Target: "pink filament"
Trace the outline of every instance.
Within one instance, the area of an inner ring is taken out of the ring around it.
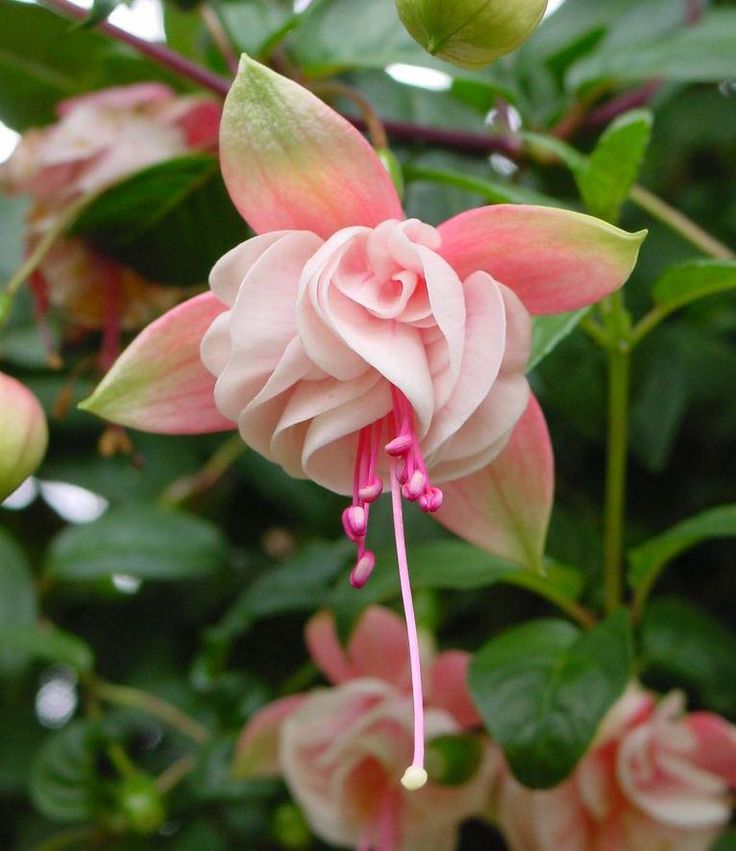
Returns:
[[[403,520],[401,486],[396,474],[396,461],[392,463],[391,488],[393,516],[399,576],[406,624],[409,649],[412,686],[414,721],[414,752],[411,766],[423,769],[424,757],[424,717],[423,692],[419,644],[412,595],[406,549]]]

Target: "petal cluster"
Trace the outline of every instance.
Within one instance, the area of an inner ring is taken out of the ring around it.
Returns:
[[[718,716],[703,712],[685,714],[683,695],[674,692],[657,703],[654,696],[633,684],[605,720],[597,739],[570,779],[551,791],[533,791],[523,788],[507,773],[501,784],[497,803],[500,825],[513,851],[555,851],[563,847],[572,851],[649,851],[660,848],[670,851],[707,851],[720,830],[729,822],[732,808],[732,794],[736,786],[736,729]]]
[[[438,251],[442,242],[437,230],[416,220],[389,220],[374,228],[344,228],[326,240],[306,231],[284,231],[258,236],[237,247],[216,265],[211,276],[212,291],[229,308],[218,317],[203,340],[203,362],[217,378],[215,400],[220,413],[237,423],[245,442],[298,477],[307,477],[339,493],[351,493],[360,430],[393,415],[392,387],[401,392],[411,406],[423,455],[436,481],[459,477],[488,463],[500,451],[527,404],[529,391],[524,373],[529,347],[530,316],[514,294],[483,271],[462,280]],[[379,453],[378,474],[388,477],[388,456]]]
[[[260,710],[243,731],[236,752],[236,771],[245,776],[282,774],[318,836],[339,846],[398,851],[429,848],[450,851],[455,847],[458,824],[484,808],[498,767],[498,757],[487,746],[479,768],[467,783],[451,787],[431,782],[418,792],[407,792],[399,782],[412,750],[412,728],[409,661],[403,624],[396,614],[375,606],[362,615],[345,650],[338,641],[332,616],[321,612],[307,626],[306,637],[311,656],[333,687],[287,698]],[[425,651],[427,728],[429,737],[457,734],[479,724],[465,684],[468,654],[450,651],[434,657]]]
[[[169,87],[158,83],[144,83],[107,89],[62,101],[58,106],[58,121],[47,127],[26,132],[10,159],[0,169],[0,187],[11,193],[29,195],[31,202],[27,215],[26,248],[30,254],[74,202],[98,192],[138,170],[195,149],[216,148],[221,107],[215,102],[206,98],[177,96]],[[91,328],[103,327],[112,310],[119,326],[137,329],[170,305],[176,294],[153,286],[130,269],[112,263],[79,238],[58,238],[36,272],[32,283],[39,299],[63,309],[78,325]],[[113,299],[109,294],[110,288],[116,291]]]

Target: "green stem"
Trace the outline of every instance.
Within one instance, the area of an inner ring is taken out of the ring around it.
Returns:
[[[712,236],[685,215],[665,202],[660,198],[639,185],[634,185],[631,190],[629,198],[638,206],[665,224],[705,254],[718,259],[733,259],[736,255],[731,249]]]
[[[8,319],[15,298],[24,283],[36,271],[56,242],[64,233],[83,207],[90,199],[86,198],[81,201],[69,207],[53,226],[39,241],[33,251],[11,277],[2,291],[0,305],[0,330]]]
[[[179,506],[195,496],[208,490],[216,484],[245,450],[245,446],[240,435],[236,433],[218,447],[202,468],[193,475],[189,476],[184,476],[172,482],[163,493],[160,498],[163,504],[172,507]]]
[[[194,770],[196,763],[195,757],[191,754],[187,754],[176,761],[168,767],[156,778],[155,783],[156,789],[163,795],[168,793],[190,774]]]
[[[99,699],[112,704],[138,710],[157,718],[197,743],[202,745],[209,737],[209,731],[202,725],[171,704],[152,694],[132,687],[112,684],[94,678],[89,684],[94,695]]]
[[[608,298],[602,306],[610,337],[608,356],[609,371],[607,464],[605,494],[604,529],[604,578],[606,611],[610,613],[620,606],[622,598],[623,539],[625,511],[630,379],[630,368],[629,317],[624,305],[622,293],[618,292]]]

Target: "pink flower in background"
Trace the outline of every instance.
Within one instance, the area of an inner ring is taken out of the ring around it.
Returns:
[[[366,541],[371,505],[386,485],[391,492],[401,587],[408,628],[416,729],[414,753],[405,779],[408,787],[418,788],[425,778],[421,670],[404,541],[402,498],[412,501],[469,540],[527,566],[540,565],[552,498],[552,454],[544,419],[524,377],[530,346],[530,314],[562,312],[593,303],[622,285],[632,270],[642,239],[583,214],[543,207],[498,205],[468,211],[436,227],[405,217],[391,179],[367,141],[346,121],[300,86],[245,57],[223,112],[220,149],[223,174],[233,202],[258,235],[230,251],[212,270],[211,292],[179,305],[144,331],[121,358],[85,406],[118,423],[157,432],[196,433],[237,426],[246,442],[292,475],[309,478],[352,499],[342,516],[346,534],[358,546],[351,584],[362,587],[376,564]]]
[[[162,83],[144,83],[112,88],[62,101],[58,106],[59,120],[54,124],[25,133],[12,157],[0,167],[0,187],[11,193],[30,195],[31,202],[27,216],[26,250],[30,254],[74,203],[99,191],[141,169],[197,149],[216,150],[221,107],[213,100],[191,96],[180,96]],[[88,328],[139,328],[177,300],[177,292],[156,286],[130,269],[109,260],[80,238],[60,238],[54,243],[31,280],[42,310],[49,303],[62,309],[76,324]]]
[[[706,851],[730,819],[736,782],[736,729],[722,718],[707,712],[685,714],[683,696],[675,691],[657,703],[653,695],[634,684],[609,713],[594,744],[569,780],[550,791],[533,791],[523,787],[507,773],[501,783],[497,803],[500,826],[514,851]]]
[[[345,651],[338,641],[332,616],[325,612],[316,615],[307,625],[306,638],[312,658],[334,687],[282,699],[258,712],[242,732],[236,751],[235,772],[242,777],[282,775],[317,835],[337,846],[380,851],[451,851],[456,845],[458,825],[465,819],[483,812],[501,761],[496,751],[486,745],[479,767],[467,783],[447,787],[431,781],[419,792],[409,794],[399,783],[412,750],[411,675],[404,628],[399,618],[387,609],[372,606],[362,615]],[[480,724],[466,688],[467,653],[448,651],[435,656],[424,654],[426,676],[426,728],[429,736],[456,734]]]

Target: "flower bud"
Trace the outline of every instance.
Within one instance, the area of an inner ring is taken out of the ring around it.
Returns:
[[[547,5],[547,0],[454,0],[448,3],[441,0],[396,0],[399,16],[409,32],[429,53],[461,67],[472,68],[481,67],[512,51],[528,38],[541,20]]]
[[[46,450],[48,439],[47,425],[44,413],[38,400],[22,383],[0,372],[0,500],[4,499],[16,489],[40,465]]]

